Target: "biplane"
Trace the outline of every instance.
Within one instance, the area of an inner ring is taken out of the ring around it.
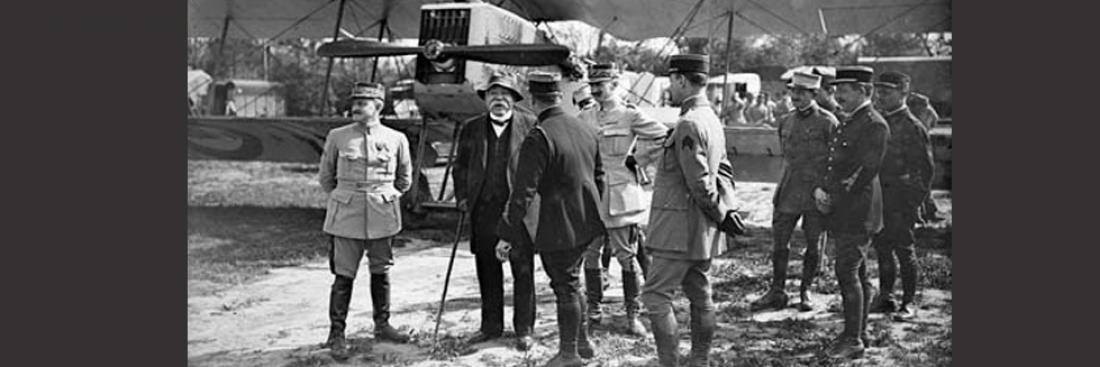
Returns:
[[[726,30],[727,37],[772,34],[866,35],[877,32],[942,32],[951,30],[950,0],[507,0],[483,1],[339,0],[188,0],[188,37],[237,38],[272,40],[287,37],[329,40],[316,51],[329,58],[381,58],[415,54],[415,79],[396,89],[416,101],[418,116],[384,118],[383,123],[405,132],[413,145],[416,180],[411,197],[416,207],[446,207],[454,205],[445,194],[448,173],[441,176],[443,183],[428,185],[421,172],[442,157],[445,164],[462,121],[486,111],[474,91],[486,84],[489,75],[500,69],[522,74],[531,69],[555,70],[579,78],[579,55],[557,41],[546,25],[558,21],[581,21],[623,40],[642,40],[652,38],[710,37],[716,30]],[[317,163],[327,131],[350,122],[343,117],[296,117],[258,118],[191,115],[188,120],[189,159],[214,159]],[[395,38],[416,38],[415,47],[393,44]],[[572,79],[565,92],[579,86],[579,81]],[[377,30],[376,40],[362,36]],[[655,77],[636,78],[652,83]],[[726,64],[725,75],[733,75]],[[430,185],[440,188],[431,194]]]

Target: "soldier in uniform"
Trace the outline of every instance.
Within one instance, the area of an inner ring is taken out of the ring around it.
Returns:
[[[878,176],[889,136],[889,129],[883,117],[872,107],[871,98],[874,90],[870,80],[874,69],[862,66],[838,67],[835,80],[837,101],[846,113],[830,142],[824,185],[814,189],[815,200],[827,215],[827,231],[835,238],[837,247],[836,274],[841,291],[844,320],[844,329],[830,350],[830,355],[837,358],[861,356],[868,340],[866,332],[867,313],[873,290],[867,278],[864,252],[872,234],[882,228],[882,202]]]
[[[931,105],[928,97],[916,92],[910,91],[906,99],[906,104],[911,112],[923,125],[929,133],[936,126],[939,119],[939,115]],[[943,219],[937,216],[938,209],[931,196],[931,191],[925,198],[918,217],[918,221],[926,223]]]
[[[610,247],[622,270],[622,279],[628,334],[642,336],[647,331],[638,319],[640,286],[641,282],[640,266],[637,260],[640,225],[648,212],[639,175],[647,164],[645,158],[651,155],[643,151],[636,154],[632,150],[640,140],[656,140],[664,138],[668,132],[668,128],[630,105],[625,104],[615,93],[618,83],[618,73],[611,64],[597,64],[590,68],[588,77],[593,96],[599,104],[598,108],[584,111],[579,115],[579,119],[598,128],[600,153],[607,183],[601,195],[600,213],[608,233],[605,241],[593,241],[584,254],[588,309],[588,323],[595,326],[601,322],[602,279],[600,257],[605,246]],[[654,143],[648,145],[660,149]]]
[[[786,308],[788,300],[785,286],[790,248],[789,243],[795,226],[801,217],[803,233],[807,244],[803,262],[798,307],[799,311],[811,311],[815,306],[808,292],[819,269],[822,248],[820,240],[824,229],[824,215],[818,211],[813,198],[813,188],[822,186],[827,168],[826,163],[833,131],[839,123],[832,113],[817,105],[813,98],[820,86],[820,75],[796,72],[788,86],[795,110],[779,122],[778,131],[785,164],[784,173],[774,195],[772,264],[774,274],[770,290],[761,298],[753,303],[753,309]]]
[[[835,115],[839,115],[842,110],[835,97],[836,88],[832,83],[836,78],[836,70],[830,67],[814,67],[811,72],[822,77],[822,87],[818,89],[815,95],[815,102],[821,107]]]
[[[477,343],[501,337],[504,325],[504,283],[502,265],[495,256],[495,249],[499,241],[496,230],[510,192],[510,186],[514,183],[520,145],[537,120],[530,112],[516,107],[515,103],[524,98],[517,88],[514,75],[501,73],[491,76],[487,89],[477,91],[486,103],[488,112],[466,122],[460,133],[454,169],[455,195],[459,209],[470,213],[471,250],[474,254],[482,303],[480,331],[467,340],[471,343]],[[518,350],[527,350],[533,341],[531,335],[535,323],[534,258],[529,246],[518,246],[517,250],[510,253],[511,270],[515,281],[513,326],[517,337],[516,346]],[[524,230],[518,241],[530,242],[529,234]]]
[[[390,290],[389,269],[394,263],[392,248],[393,238],[402,228],[399,199],[410,187],[411,163],[408,142],[405,135],[381,124],[379,117],[384,101],[384,86],[376,83],[356,83],[351,94],[351,110],[354,123],[334,129],[327,136],[320,164],[319,179],[321,187],[328,195],[326,215],[323,230],[332,236],[329,254],[331,271],[336,276],[331,288],[329,311],[331,326],[327,344],[336,359],[346,358],[349,350],[344,334],[353,285],[362,256],[366,253],[369,260],[370,292],[372,300],[375,338],[407,343],[409,337],[389,325]]]
[[[884,229],[872,241],[878,257],[879,285],[880,293],[872,312],[894,313],[895,318],[903,320],[915,315],[913,304],[917,283],[913,230],[917,217],[919,208],[930,189],[933,165],[928,133],[925,127],[910,111],[905,102],[910,82],[909,76],[899,72],[887,72],[880,75],[876,81],[875,105],[885,113],[885,118],[889,126],[890,136],[880,174],[883,198]],[[893,291],[899,264],[903,294],[900,308],[894,303]]]
[[[677,323],[672,307],[674,292],[680,286],[690,302],[691,348],[690,366],[708,366],[710,347],[716,325],[715,312],[708,275],[712,258],[725,251],[735,209],[732,205],[732,167],[727,159],[723,126],[704,95],[710,58],[706,55],[682,54],[670,58],[670,88],[673,102],[681,105],[680,120],[663,145],[664,149],[658,165],[646,242],[647,252],[652,258],[641,297],[652,326],[660,366],[677,366],[678,341]]]
[[[525,227],[522,222],[536,196],[543,198],[538,209],[538,228],[534,235],[533,250],[539,254],[557,300],[557,319],[559,331],[559,352],[545,366],[583,366],[582,358],[592,358],[595,353],[584,317],[586,304],[579,277],[586,246],[606,234],[599,210],[600,196],[603,185],[603,175],[597,142],[597,132],[595,127],[566,114],[560,106],[563,99],[558,73],[533,72],[528,76],[529,89],[539,121],[522,143],[515,181],[503,216],[496,231],[505,242],[498,245],[498,258],[505,259],[515,246],[528,246],[521,240]]]
[[[581,113],[587,110],[596,109],[598,104],[593,97],[590,86],[586,85],[583,85],[573,92],[573,103]]]

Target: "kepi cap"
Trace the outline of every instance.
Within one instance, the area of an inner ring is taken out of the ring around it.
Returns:
[[[542,71],[533,71],[528,74],[528,90],[533,94],[561,94],[561,88],[559,84],[561,77],[558,73]]]
[[[836,79],[830,83],[832,84],[855,83],[871,83],[872,81],[873,69],[866,66],[844,66],[842,67],[838,67],[836,71]]]
[[[668,73],[694,73],[709,74],[709,67],[710,61],[708,55],[694,54],[679,54],[670,57]]]
[[[351,100],[360,99],[374,99],[385,100],[385,89],[382,84],[378,83],[357,82],[352,89],[350,97]]]
[[[595,64],[590,67],[588,73],[588,83],[596,83],[604,81],[617,79],[619,77],[619,73],[613,64],[603,63],[605,64]]]
[[[903,73],[895,71],[888,71],[879,75],[873,85],[903,90],[909,87],[911,80],[909,76]]]
[[[791,81],[787,84],[787,88],[798,89],[815,90],[821,88],[822,76],[804,72],[795,72],[792,76]]]

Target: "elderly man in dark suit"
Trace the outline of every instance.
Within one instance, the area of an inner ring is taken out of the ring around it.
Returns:
[[[471,250],[474,254],[482,302],[480,331],[467,340],[473,344],[501,337],[504,324],[504,297],[502,265],[495,256],[495,249],[500,239],[495,232],[515,178],[521,142],[536,122],[535,115],[515,105],[524,98],[516,88],[515,75],[500,73],[491,77],[486,89],[477,92],[485,101],[489,111],[466,122],[460,133],[454,170],[455,194],[459,209],[470,213]],[[511,252],[511,269],[514,279],[514,308],[513,324],[517,339],[516,346],[518,350],[527,350],[532,342],[532,333],[535,319],[534,264],[530,246],[519,246],[520,250]],[[524,230],[515,241],[529,243],[529,236]]]
[[[498,234],[507,241],[498,246],[498,257],[504,259],[512,251],[528,251],[522,241],[524,226],[521,222],[536,194],[542,198],[538,216],[538,229],[534,236],[534,251],[539,253],[557,299],[557,317],[560,341],[558,354],[550,360],[546,366],[583,366],[582,358],[594,357],[593,346],[589,339],[584,317],[586,303],[579,276],[583,261],[582,256],[588,244],[606,234],[599,210],[600,196],[603,186],[603,173],[597,143],[597,132],[595,127],[567,114],[559,105],[563,98],[559,83],[561,78],[557,73],[532,72],[528,79],[534,109],[538,114],[539,124],[528,135],[522,145],[516,179],[503,217],[498,228]],[[512,242],[521,249],[511,248]]]
[[[835,80],[837,101],[845,114],[830,143],[825,178],[821,187],[814,188],[815,201],[828,213],[827,230],[835,238],[837,247],[836,274],[841,291],[844,319],[844,329],[830,351],[831,356],[839,358],[857,357],[862,355],[867,339],[867,313],[873,289],[866,275],[865,251],[871,236],[882,228],[882,204],[879,174],[890,133],[889,127],[882,116],[872,106],[871,98],[874,89],[871,80],[873,69],[862,66],[838,67]]]

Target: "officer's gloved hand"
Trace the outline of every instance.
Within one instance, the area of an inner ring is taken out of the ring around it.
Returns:
[[[723,221],[719,225],[719,229],[724,232],[729,236],[742,235],[745,233],[745,226],[739,214],[733,210],[726,211]]]
[[[634,156],[632,155],[628,155],[625,160],[625,166],[632,171],[636,172],[637,170],[637,162]]]

